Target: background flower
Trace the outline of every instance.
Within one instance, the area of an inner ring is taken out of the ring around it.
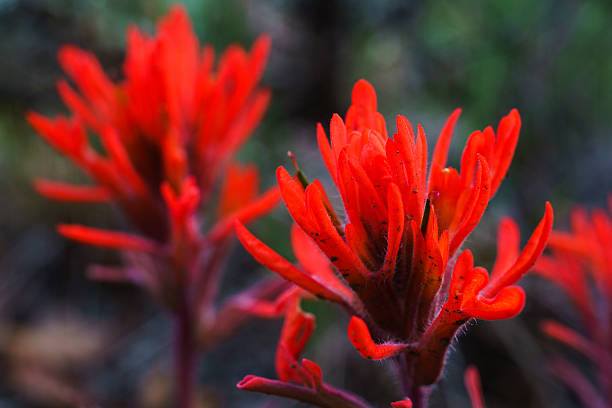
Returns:
[[[612,219],[603,209],[593,209],[590,215],[584,208],[578,207],[571,212],[571,230],[567,232],[561,231],[554,231],[549,245],[551,254],[544,256],[536,263],[535,272],[556,285],[563,291],[579,317],[580,323],[579,328],[575,329],[554,320],[543,320],[541,327],[543,332],[586,357],[593,369],[594,382],[575,365],[560,355],[550,357],[550,369],[575,393],[583,406],[595,408],[608,406],[612,400],[612,328],[610,320],[612,313]],[[609,200],[612,209],[612,195]]]

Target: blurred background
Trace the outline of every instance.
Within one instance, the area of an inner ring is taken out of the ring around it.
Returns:
[[[214,45],[217,52],[235,41],[249,48],[258,33],[269,33],[274,43],[263,83],[273,91],[273,102],[261,125],[238,157],[259,164],[264,186],[273,185],[275,167],[287,163],[286,151],[292,149],[308,177],[330,181],[316,148],[315,125],[321,121],[327,129],[332,113],[346,113],[353,83],[366,77],[377,89],[380,109],[393,129],[394,115],[401,114],[424,126],[431,147],[447,116],[459,105],[464,110],[455,132],[449,162],[458,168],[461,150],[470,132],[494,124],[515,106],[524,120],[518,147],[509,174],[469,242],[479,264],[489,268],[494,260],[496,227],[503,214],[516,218],[524,234],[534,229],[548,199],[554,204],[557,228],[566,228],[569,210],[576,203],[602,207],[612,187],[612,39],[610,2],[551,0],[480,1],[340,0],[253,1],[241,0],[185,0],[200,41]],[[153,32],[156,20],[165,13],[172,1],[72,0],[0,0],[0,291],[0,407],[58,407],[74,405],[113,407],[168,407],[172,384],[168,377],[170,341],[167,319],[139,288],[88,281],[83,273],[90,263],[117,264],[115,253],[67,242],[55,234],[54,225],[63,221],[115,228],[120,222],[115,212],[105,206],[69,205],[50,202],[34,194],[30,181],[35,177],[76,181],[83,176],[38,138],[23,118],[30,109],[49,115],[66,112],[55,90],[55,81],[62,76],[55,55],[60,44],[73,43],[94,52],[112,78],[120,81],[126,28],[131,23]],[[576,327],[576,316],[560,291],[537,277],[523,279],[528,295],[527,307],[520,318],[492,323],[480,321],[463,334],[451,355],[443,379],[433,392],[431,407],[469,407],[462,377],[466,364],[476,364],[482,373],[485,396],[490,407],[573,407],[579,404],[547,370],[546,359],[554,352],[568,352],[539,333],[538,323],[547,316]],[[294,402],[237,391],[234,386],[246,373],[274,377],[273,360],[281,321],[257,321],[242,330],[237,336],[202,358],[199,373],[201,407],[295,407]],[[328,383],[354,391],[381,407],[399,396],[384,366],[361,359],[345,337],[347,318],[332,306],[320,303],[305,306],[317,314],[318,329],[304,356],[321,364]],[[230,294],[267,273],[236,245],[222,291]],[[255,233],[283,254],[292,257],[286,240],[291,218],[281,208],[254,226]]]

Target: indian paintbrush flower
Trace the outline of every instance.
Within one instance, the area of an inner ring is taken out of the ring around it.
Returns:
[[[129,281],[145,288],[175,316],[179,381],[183,408],[190,404],[194,354],[197,347],[209,347],[231,333],[250,311],[257,309],[257,302],[272,299],[290,285],[280,280],[269,280],[233,297],[220,308],[216,303],[220,274],[232,240],[234,218],[248,222],[270,211],[280,199],[277,187],[258,196],[258,172],[255,167],[236,164],[231,159],[261,120],[270,99],[270,92],[258,86],[269,53],[270,41],[266,36],[259,37],[249,52],[236,45],[229,46],[215,64],[214,50],[208,45],[201,48],[185,10],[177,5],[159,22],[156,36],[149,36],[133,26],[127,30],[127,51],[123,69],[124,79],[118,83],[110,80],[93,54],[73,46],[63,46],[59,52],[59,61],[74,85],[63,79],[57,83],[59,94],[70,111],[70,117],[49,118],[31,112],[27,119],[43,139],[68,158],[94,181],[92,186],[78,186],[46,180],[36,180],[35,187],[42,195],[55,200],[80,203],[105,202],[117,204],[136,233],[111,231],[79,225],[60,225],[57,230],[64,236],[81,242],[120,250],[125,261],[121,268],[93,267],[90,274],[97,279]],[[282,316],[284,310],[269,310],[266,316]],[[215,204],[213,192],[220,186],[219,200]],[[101,149],[90,141],[90,135],[99,140]]]
[[[240,241],[259,262],[313,295],[339,304],[352,316],[348,328],[349,339],[363,357],[375,360],[390,359],[397,372],[404,396],[417,408],[425,405],[429,388],[440,376],[448,348],[456,333],[472,318],[495,320],[512,318],[521,312],[525,302],[524,290],[514,284],[530,269],[545,247],[552,225],[552,207],[547,202],[545,214],[523,250],[519,250],[519,231],[512,219],[506,218],[500,223],[497,260],[490,276],[483,267],[475,267],[470,250],[459,251],[461,245],[480,220],[488,203],[497,190],[509,167],[518,139],[521,122],[518,112],[513,110],[501,120],[496,130],[490,127],[472,133],[462,154],[460,172],[446,165],[452,131],[460,114],[458,108],[443,127],[428,167],[427,140],[420,124],[415,130],[404,116],[397,116],[397,132],[390,137],[383,117],[377,110],[376,93],[368,82],[360,79],[353,88],[352,103],[344,119],[335,113],[330,122],[331,143],[320,123],[317,128],[317,138],[322,157],[341,196],[345,220],[338,214],[319,180],[309,182],[299,170],[295,177],[281,166],[276,172],[282,197],[291,215],[303,233],[293,240],[293,248],[300,265],[294,266],[257,239],[239,221],[236,228]],[[325,255],[327,265],[318,257],[304,255],[316,250]]]
[[[596,386],[576,367],[561,356],[552,357],[549,364],[554,373],[578,396],[584,407],[601,408],[609,406],[612,400],[612,219],[603,209],[595,209],[589,214],[584,208],[575,208],[571,214],[571,232],[553,231],[549,242],[550,253],[542,256],[535,265],[534,272],[556,284],[567,296],[576,310],[581,321],[581,330],[577,331],[564,325],[548,319],[542,323],[542,330],[550,336],[577,351],[588,359],[595,369]],[[612,195],[608,204],[612,210]]]

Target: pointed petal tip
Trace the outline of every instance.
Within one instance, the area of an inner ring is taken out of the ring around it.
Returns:
[[[260,48],[267,53],[271,47],[272,41],[272,39],[270,35],[266,33],[262,33],[257,37],[253,46],[253,48]]]
[[[189,19],[188,12],[186,6],[182,3],[178,2],[171,5],[166,15],[162,18],[162,22],[163,21],[178,19]]]
[[[550,217],[554,217],[553,208],[550,202],[548,201],[546,201],[545,206],[545,214]]]
[[[39,126],[45,121],[49,121],[50,120],[46,117],[32,110],[30,110],[26,112],[25,117],[26,121],[28,122],[31,127],[38,131]]]
[[[452,127],[456,122],[461,114],[463,110],[461,107],[456,107],[448,117],[446,123],[448,125]]]
[[[352,95],[352,105],[361,105],[367,107],[373,111],[376,111],[377,107],[377,98],[375,90],[371,83],[364,79],[359,79],[355,84],[353,88]]]
[[[333,129],[337,127],[340,126],[344,127],[345,125],[344,121],[341,116],[337,113],[334,113],[330,121],[330,134],[332,130]]]
[[[287,170],[281,165],[279,165],[276,170],[276,175],[279,176],[281,174],[288,174]]]
[[[363,78],[357,80],[354,85],[353,88],[353,94],[357,93],[357,94],[361,93],[365,95],[366,94],[370,94],[375,93],[373,85],[370,82]]]

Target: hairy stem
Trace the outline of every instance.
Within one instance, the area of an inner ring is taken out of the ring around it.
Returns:
[[[407,353],[402,353],[396,360],[397,364],[399,379],[404,397],[405,396],[411,399],[413,408],[426,408],[429,395],[429,386],[422,386],[415,382],[415,357]]]

